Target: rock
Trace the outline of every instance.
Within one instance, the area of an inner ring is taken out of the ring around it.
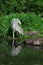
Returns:
[[[27,39],[26,38],[25,43],[29,44],[27,43],[31,43],[35,40],[33,39]]]
[[[33,45],[40,45],[42,43],[38,40],[34,40],[36,41],[33,41]]]
[[[43,41],[43,38],[34,38],[36,39],[32,38],[31,39],[27,39],[23,42],[26,42],[23,44],[27,45],[26,44],[35,46],[42,45]]]
[[[36,35],[34,34],[39,34],[38,31],[32,31],[25,33],[29,36]]]
[[[33,45],[37,45],[37,46],[42,44],[43,43],[43,39],[41,38],[37,38],[33,41]]]

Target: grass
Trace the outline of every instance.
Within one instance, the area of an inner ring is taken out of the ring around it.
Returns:
[[[30,48],[23,48],[18,56],[14,57],[9,56],[8,54],[10,50],[10,46],[8,45],[7,41],[1,41],[0,39],[0,65],[43,65],[43,50],[37,50]],[[17,13],[15,14],[11,14],[8,16],[4,16],[0,17],[0,36],[5,36],[3,35],[7,36],[7,33],[10,33],[12,31],[8,32],[8,30],[10,26],[11,19],[16,17],[17,18],[21,20],[22,24],[22,26],[24,30],[24,31],[28,32],[27,31],[35,30],[41,33],[42,33],[41,35],[43,38],[43,19],[42,21],[41,18],[37,15],[33,13],[27,13],[23,14],[25,13],[19,13],[21,14]],[[25,36],[21,37],[24,38],[25,38]],[[36,36],[35,35],[35,37],[36,37]]]
[[[22,27],[24,30],[25,31],[37,30],[38,31],[42,33],[43,33],[43,20],[40,18],[42,17],[40,17],[34,13],[32,13],[28,12],[30,13],[21,13],[11,14],[7,16],[8,15],[0,17],[0,33],[1,35],[4,34],[2,35],[7,34],[8,29],[9,29],[12,18],[16,18],[20,19],[20,20],[22,23]],[[3,30],[4,30],[4,31],[3,32]]]

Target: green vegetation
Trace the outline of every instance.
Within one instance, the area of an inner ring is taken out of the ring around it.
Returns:
[[[6,40],[3,41],[2,39],[0,42],[0,65],[3,65],[1,64],[6,65],[15,65],[13,64],[18,65],[43,65],[43,50],[37,50],[30,48],[23,48],[19,55],[15,57],[8,56],[10,55],[8,54],[10,50],[11,47],[9,46]],[[16,18],[20,19],[20,20],[22,23],[22,27],[25,32],[26,32],[30,31],[35,30],[39,32],[43,35],[43,20],[40,18],[42,17],[40,17],[34,13],[28,12],[30,13],[17,13],[15,14],[13,13],[7,16],[8,15],[0,17],[0,36],[7,36],[8,30],[9,29],[12,18]],[[11,32],[10,30],[9,34]],[[24,35],[23,38],[25,38]],[[21,36],[21,35],[20,34],[20,36]]]
[[[14,13],[19,12],[26,12],[30,11],[40,14],[38,13],[43,13],[43,0],[33,0],[35,1],[31,0],[0,0],[0,17],[2,14],[5,15],[7,14],[8,16],[9,13],[16,12]]]
[[[0,14],[8,14],[14,12],[22,12],[22,10],[26,8],[25,5],[25,0],[0,0],[0,10],[1,10]]]
[[[22,23],[22,29],[23,27],[24,31],[27,31],[25,32],[35,30],[43,34],[43,20],[40,18],[42,17],[40,17],[34,13],[19,13],[13,14],[14,13],[11,14],[7,16],[8,15],[0,17],[0,37],[2,33],[2,35],[6,35],[8,30],[9,29],[12,18],[16,18],[20,19],[20,20]],[[3,32],[3,30],[4,30],[4,31]]]
[[[20,19],[20,20],[22,23],[21,27],[23,28],[24,32],[34,31],[38,31],[40,33],[40,37],[43,37],[43,18],[40,17],[43,17],[43,0],[0,0],[0,37],[3,36],[1,37],[6,36],[11,36],[12,38],[12,34],[10,26],[12,18],[16,18]],[[12,44],[10,43],[13,42],[5,39],[0,39],[0,65],[43,65],[43,50],[37,50],[32,48],[28,48],[24,47],[26,48],[23,47],[23,48],[18,56],[14,57],[9,56],[9,52],[11,48],[11,47],[8,43]],[[18,37],[19,35],[20,40],[18,41],[17,39],[17,43],[18,42],[28,37],[26,35],[22,36],[21,35],[17,33]],[[39,35],[35,36],[33,37],[39,37],[37,36]],[[32,38],[32,36],[30,37],[29,35],[29,38]]]

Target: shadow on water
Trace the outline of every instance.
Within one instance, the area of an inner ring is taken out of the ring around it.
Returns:
[[[13,39],[13,33],[12,35],[13,31],[10,26],[7,33],[7,37],[12,37]],[[20,37],[18,36],[18,32],[15,31],[14,36],[16,38]],[[8,40],[8,42],[7,40],[8,44],[12,46],[12,41],[14,40]],[[15,39],[14,42],[15,47],[18,46],[17,41]]]
[[[10,26],[7,33],[7,37],[12,37],[12,30]],[[12,45],[12,40],[9,40],[7,41],[9,45]]]

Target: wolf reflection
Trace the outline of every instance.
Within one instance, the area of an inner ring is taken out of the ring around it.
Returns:
[[[20,28],[21,23],[19,19],[15,18],[13,18],[11,22],[11,25],[9,29],[8,28],[8,32],[7,37],[8,35],[12,37],[13,37],[13,39],[19,36],[15,35],[17,34],[18,31],[18,33],[23,35],[24,33],[21,27]],[[12,47],[10,53],[11,56],[19,55],[17,54],[21,51],[22,47],[17,45],[16,40],[13,40],[9,41],[9,42]]]

